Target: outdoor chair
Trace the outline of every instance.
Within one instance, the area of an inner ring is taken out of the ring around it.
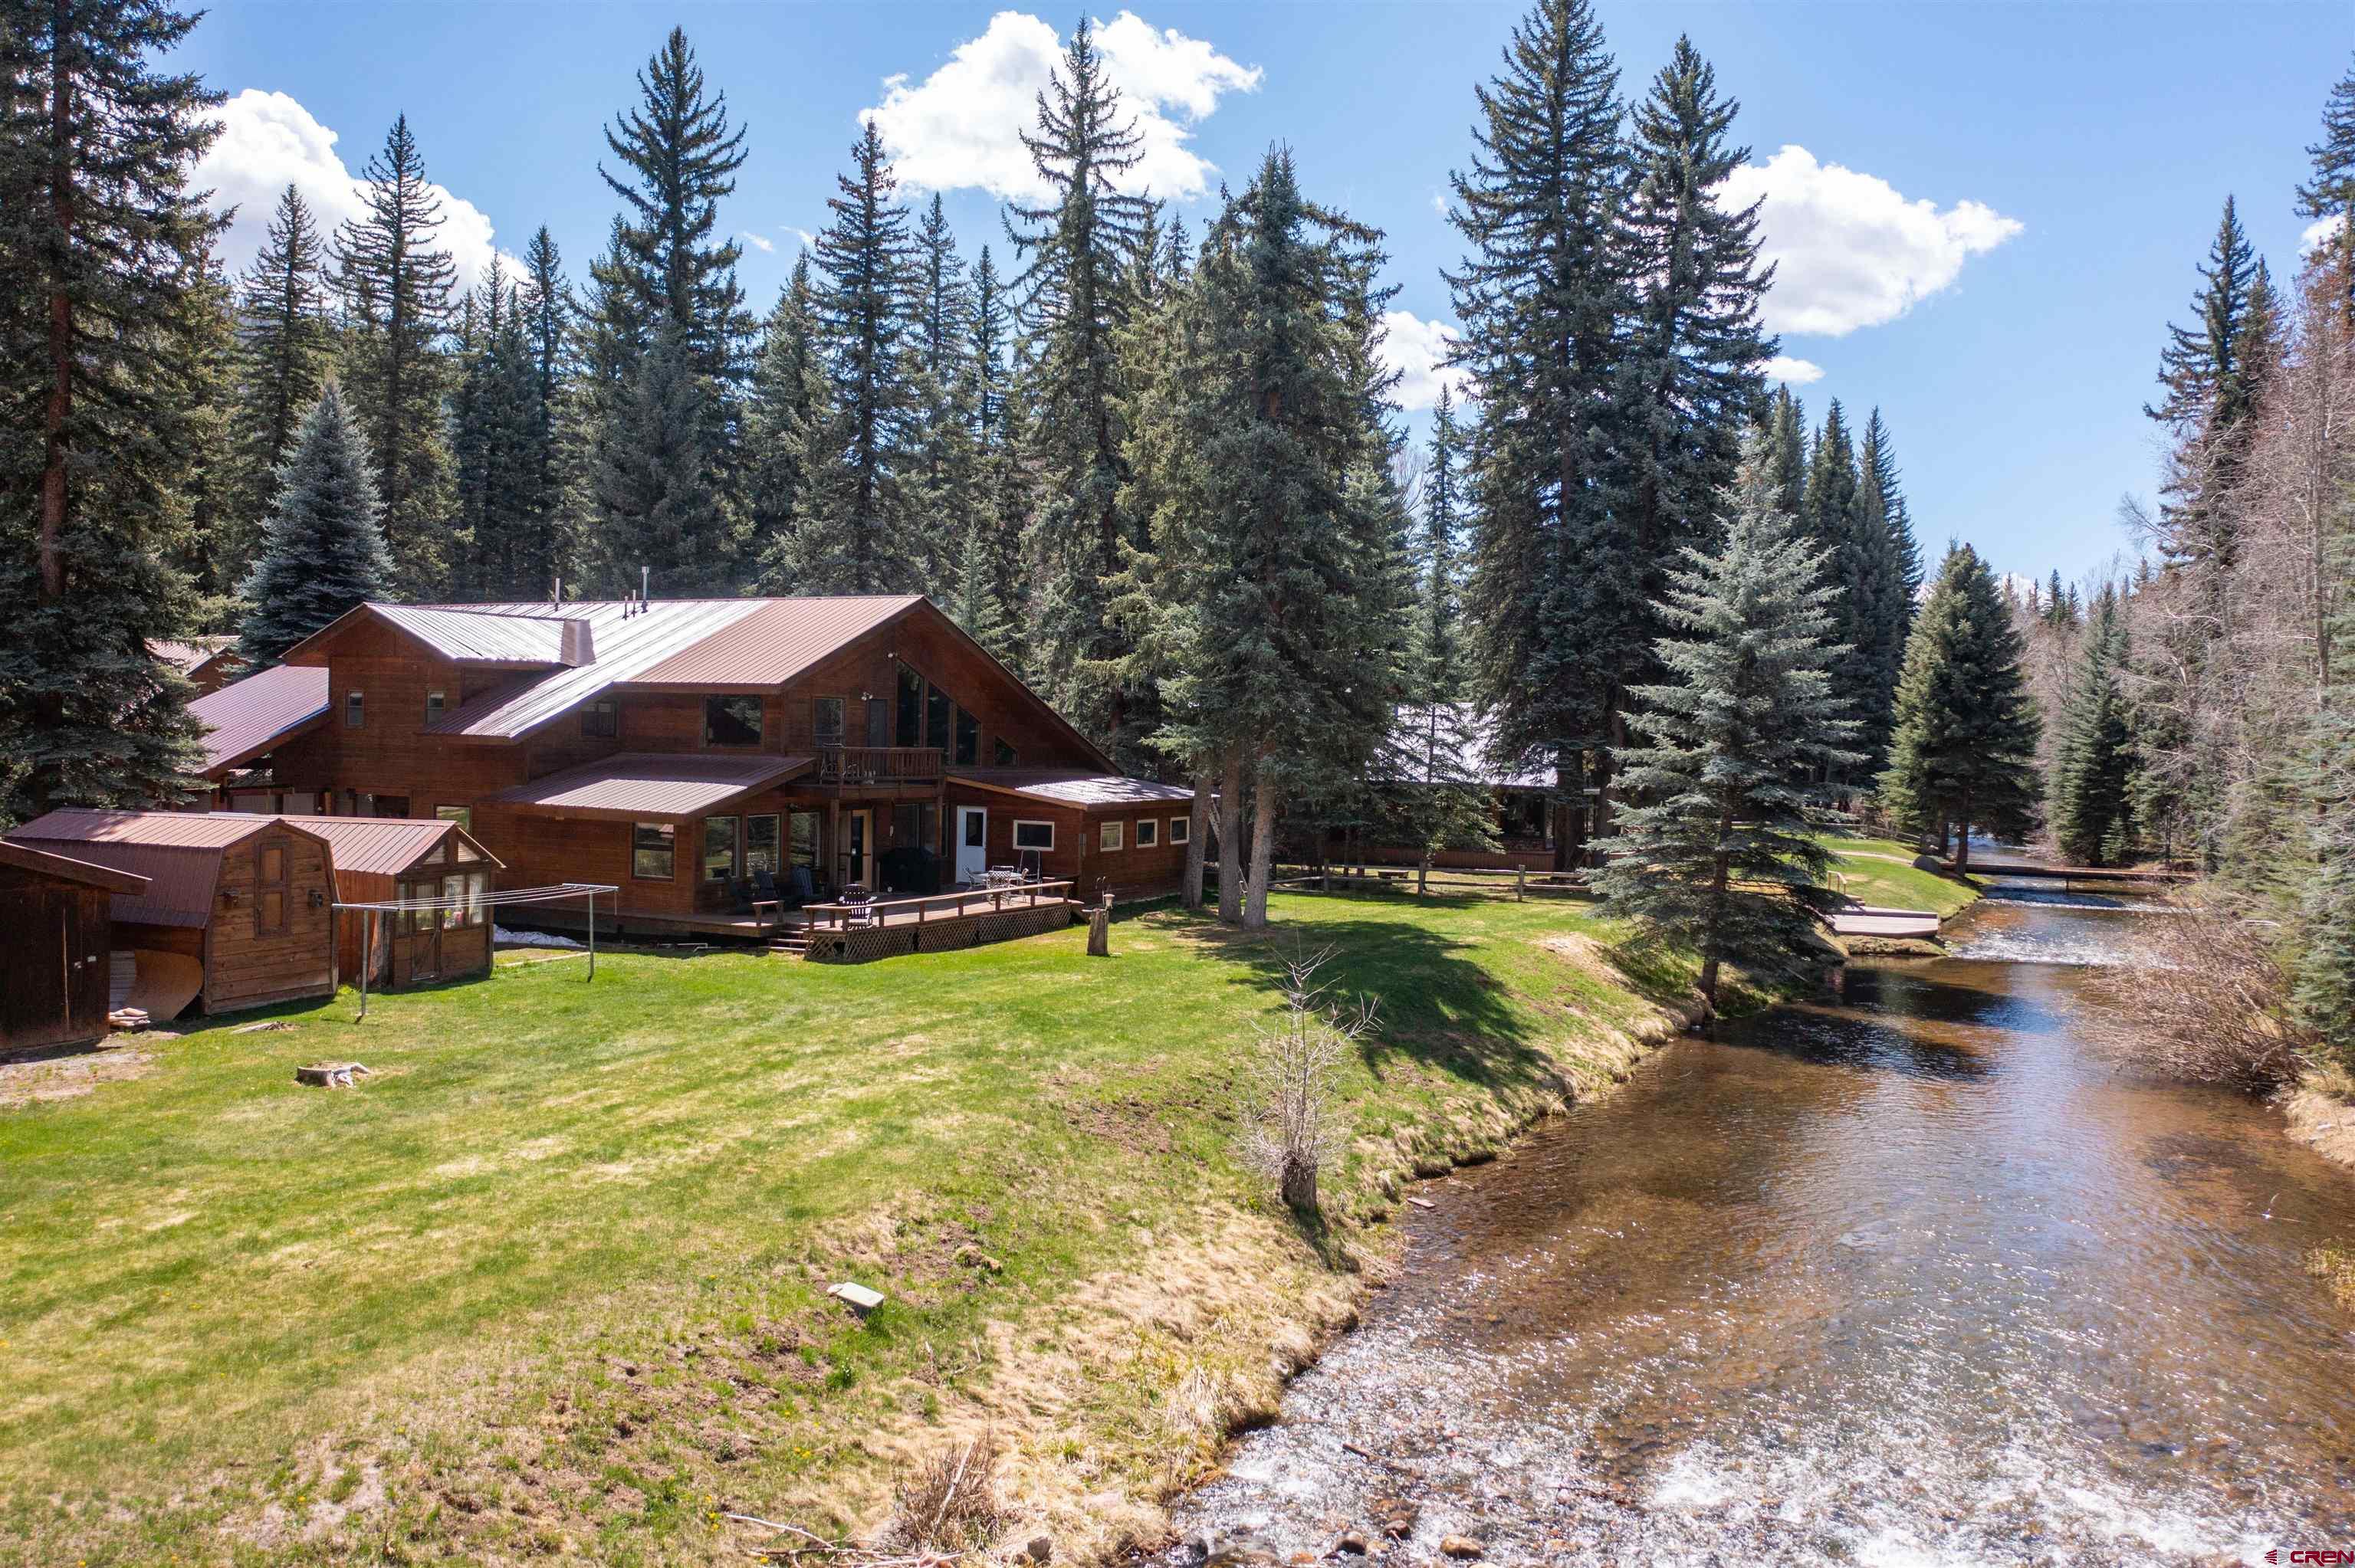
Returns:
[[[789,867],[789,903],[797,907],[813,900],[817,896],[812,870],[808,865],[796,864]]]
[[[852,884],[842,890],[838,901],[849,908],[845,916],[845,927],[850,928],[870,927],[878,923],[873,908],[874,894],[861,884]]]
[[[748,907],[751,913],[766,923],[781,918],[782,904],[773,874],[769,869],[762,867],[756,869],[748,898]]]

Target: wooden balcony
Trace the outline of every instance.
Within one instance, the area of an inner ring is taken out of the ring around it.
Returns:
[[[835,746],[819,747],[814,783],[823,789],[839,790],[917,785],[937,786],[944,775],[944,751],[939,747],[912,747]]]

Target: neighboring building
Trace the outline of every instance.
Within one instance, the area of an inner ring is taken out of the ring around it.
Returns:
[[[745,888],[765,871],[788,893],[824,895],[849,885],[914,894],[973,879],[977,861],[1071,875],[1078,895],[1169,894],[1179,884],[1184,845],[1170,854],[1167,817],[1186,814],[1188,792],[1122,778],[1105,756],[922,596],[789,599],[358,607],[287,652],[285,665],[222,694],[211,772],[229,798],[337,815],[454,820],[498,863],[502,888],[581,882],[616,884],[620,924],[634,930],[751,934]],[[229,696],[274,677],[272,722],[261,694],[231,710]],[[551,906],[531,918],[560,925],[568,916]]]
[[[0,1050],[72,1046],[101,1040],[109,1033],[112,898],[139,896],[148,885],[144,877],[33,846],[0,841],[0,946],[5,952],[5,982],[0,984]]]
[[[1468,705],[1463,711],[1461,731],[1468,742],[1464,755],[1452,758],[1452,777],[1485,787],[1492,795],[1494,848],[1444,848],[1431,854],[1433,867],[1541,871],[1570,868],[1586,842],[1592,807],[1583,800],[1565,811],[1554,809],[1559,799],[1552,769],[1501,767],[1488,755],[1487,724]],[[1384,802],[1427,787],[1397,762],[1421,754],[1420,740],[1405,739],[1384,751],[1394,766],[1391,775],[1375,779],[1366,822],[1327,828],[1324,848],[1327,861],[1345,863],[1411,865],[1423,862],[1423,846],[1406,842]],[[1557,843],[1557,826],[1568,818],[1569,844]]]
[[[329,844],[321,836],[281,818],[218,813],[58,810],[9,832],[5,842],[144,877],[142,888],[111,894],[112,948],[182,956],[200,965],[196,997],[208,1014],[334,993],[336,982],[333,934],[334,868]]]
[[[236,652],[236,640],[229,637],[202,637],[185,640],[150,639],[147,645],[154,656],[174,665],[206,695],[243,678],[252,668],[250,662]]]
[[[279,665],[190,703],[189,713],[208,727],[203,776],[215,786],[211,806],[221,810],[312,816],[322,809],[317,791],[289,791],[275,786],[270,752],[325,725],[328,708],[328,673],[323,668]]]

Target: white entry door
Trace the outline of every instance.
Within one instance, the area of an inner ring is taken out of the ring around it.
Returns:
[[[955,880],[968,884],[979,883],[986,868],[986,809],[961,805],[957,810],[959,819],[954,867]]]

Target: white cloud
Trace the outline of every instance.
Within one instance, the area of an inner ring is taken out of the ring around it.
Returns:
[[[787,225],[789,231],[796,236],[801,249],[807,250],[814,250],[816,243],[815,236],[810,231]]]
[[[236,218],[221,242],[222,261],[232,275],[250,262],[260,249],[281,193],[292,182],[310,207],[323,235],[331,239],[340,224],[364,213],[363,185],[336,150],[339,133],[323,125],[297,101],[286,93],[247,89],[224,102],[218,115],[223,131],[192,171],[195,188],[212,190],[216,208],[237,207]],[[443,220],[437,233],[438,243],[453,256],[460,289],[474,287],[495,251],[493,222],[478,207],[437,185],[431,187],[441,201]],[[510,255],[506,259],[512,272],[521,265]]]
[[[754,231],[746,230],[740,233],[740,238],[762,253],[773,253],[776,248],[774,241]]]
[[[2334,216],[2318,218],[2301,232],[2299,249],[2300,255],[2308,255],[2318,249],[2335,234],[2345,218]]]
[[[957,46],[948,61],[918,84],[903,73],[885,79],[883,101],[860,116],[876,125],[903,185],[939,192],[972,186],[1001,198],[1041,204],[1049,197],[1019,135],[1035,128],[1037,95],[1047,89],[1063,48],[1052,26],[1035,16],[1008,9],[994,15],[983,35]],[[1171,28],[1157,29],[1125,10],[1094,32],[1108,77],[1142,138],[1141,158],[1120,182],[1125,189],[1188,200],[1206,194],[1217,168],[1188,147],[1193,130],[1228,92],[1256,90],[1263,75]]]
[[[1778,333],[1837,336],[1899,318],[1919,302],[1954,284],[1968,257],[1992,249],[2023,231],[2023,225],[1979,202],[1966,199],[1942,210],[1928,199],[1909,200],[1880,177],[1820,162],[1803,146],[1785,145],[1764,164],[1743,164],[1727,177],[1723,200],[1739,208],[1764,198],[1760,222],[1763,256],[1777,264],[1776,279],[1761,309],[1764,323]]]
[[[1807,360],[1787,355],[1778,355],[1766,362],[1763,370],[1767,380],[1795,386],[1803,386],[1820,380],[1825,373],[1820,366]]]
[[[1443,219],[1448,218],[1450,211],[1448,197],[1445,192],[1433,191],[1430,198],[1431,206],[1435,214]]]
[[[1402,408],[1412,411],[1433,406],[1444,385],[1460,400],[1466,397],[1469,376],[1462,367],[1442,364],[1454,348],[1457,336],[1456,329],[1445,322],[1422,320],[1408,311],[1385,311],[1382,321],[1385,333],[1382,348],[1383,361],[1401,376],[1393,394]]]

